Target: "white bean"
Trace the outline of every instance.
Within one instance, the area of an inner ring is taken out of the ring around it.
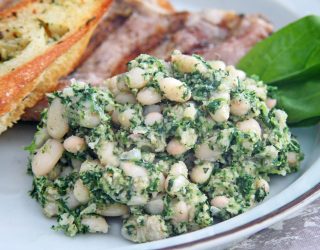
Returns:
[[[53,180],[57,179],[60,175],[61,174],[61,170],[62,166],[60,164],[56,164],[56,166],[49,172],[47,176],[49,178],[47,179]]]
[[[58,141],[54,139],[49,139],[37,152],[35,156],[33,157],[32,162],[32,170],[35,176],[44,176],[48,174],[55,166],[61,157],[63,153],[64,149],[62,144]]]
[[[163,211],[164,207],[163,196],[160,195],[149,201],[145,206],[146,211],[150,214],[153,215],[160,215]]]
[[[188,179],[182,175],[177,176],[173,176],[169,175],[166,179],[165,186],[166,192],[171,195],[176,195],[182,189],[188,185],[189,183]]]
[[[288,152],[287,155],[287,161],[289,165],[289,166],[293,166],[297,165],[298,160],[297,153],[295,152]]]
[[[166,148],[167,153],[174,156],[180,155],[186,152],[187,150],[186,146],[181,143],[176,139],[172,139],[168,144]]]
[[[133,104],[137,103],[137,101],[134,95],[130,93],[120,92],[120,93],[116,95],[115,100],[117,102],[121,104],[125,104],[130,103],[128,104]]]
[[[198,59],[192,56],[180,54],[173,54],[171,57],[171,61],[175,64],[178,70],[183,73],[189,73],[193,72],[198,71],[201,73],[205,73],[207,71],[207,67],[205,66],[203,62],[202,62]]]
[[[80,173],[83,172],[90,171],[94,171],[100,169],[102,169],[102,167],[98,160],[87,160],[83,162],[80,167]]]
[[[131,241],[138,242],[142,242],[153,241],[163,239],[168,237],[168,233],[165,229],[165,225],[163,220],[160,216],[156,215],[144,215],[143,217],[144,221],[143,225],[139,224],[136,216],[133,216],[129,218],[129,219],[124,225],[121,230],[121,233],[123,237]],[[131,228],[127,227],[127,225],[131,225]],[[133,229],[135,233],[131,233]]]
[[[230,111],[232,115],[238,116],[242,116],[248,113],[251,107],[250,103],[247,100],[239,98],[234,98],[236,99],[232,99],[230,105]]]
[[[77,200],[72,191],[68,191],[68,192],[65,199],[66,200],[66,204],[69,209],[73,209],[79,206],[80,204],[81,203]]]
[[[145,120],[144,121],[145,125],[150,126],[154,125],[156,123],[161,123],[163,119],[163,115],[161,113],[157,112],[152,112],[150,113],[145,116]]]
[[[210,113],[211,116],[213,120],[215,120],[217,122],[225,122],[229,119],[230,113],[230,108],[228,104],[222,104],[222,106],[217,110],[213,113]]]
[[[117,85],[118,88],[120,92],[130,92],[130,88],[128,86],[126,82],[122,76],[126,74],[125,72],[124,74],[120,74],[118,78]]]
[[[122,160],[128,160],[132,161],[141,160],[142,156],[141,151],[139,148],[133,148],[132,150],[121,153],[120,158]]]
[[[147,84],[148,80],[148,79],[145,74],[146,74],[145,70],[142,69],[138,67],[134,67],[136,68],[132,68],[126,75],[128,78],[128,86],[131,88],[135,88],[139,89],[143,87]]]
[[[73,97],[75,93],[74,92],[72,88],[73,87],[67,87],[62,90],[64,96]]]
[[[118,76],[115,76],[106,80],[105,81],[105,85],[107,86],[108,90],[110,90],[112,94],[116,95],[118,94],[120,90],[119,91],[117,83],[118,79]]]
[[[214,92],[211,96],[211,100],[219,99],[223,99],[227,102],[231,101],[230,100],[230,92],[227,90],[222,91]]]
[[[64,142],[63,145],[66,151],[76,154],[78,152],[80,152],[84,150],[86,146],[85,140],[83,138],[76,136],[71,136],[64,140]]]
[[[182,175],[187,178],[188,174],[188,169],[184,162],[183,161],[179,161],[179,162],[172,165],[169,172],[170,175],[177,176]]]
[[[90,194],[88,188],[84,185],[82,180],[80,179],[78,179],[75,183],[73,193],[76,199],[82,204],[86,204],[88,202],[90,198]]]
[[[268,98],[267,97],[266,104],[269,109],[270,109],[274,108],[276,105],[277,104],[277,100],[276,99]]]
[[[168,233],[164,228],[164,223],[162,219],[159,219],[162,217],[153,216],[149,216],[146,221],[146,225],[144,227],[145,232],[144,236],[146,240],[147,241],[151,241],[160,240],[168,237]]]
[[[88,227],[90,233],[107,233],[108,231],[108,225],[106,221],[103,217],[99,216],[90,215],[86,215],[81,219],[81,223],[86,226]]]
[[[239,79],[235,76],[231,74],[228,74],[230,75],[226,75],[223,79],[222,77],[221,83],[218,88],[221,91],[229,91],[237,88],[239,83]]]
[[[88,128],[93,128],[97,127],[100,123],[101,122],[100,115],[97,113],[92,111],[90,102],[85,102],[84,105],[84,109],[78,111],[81,112],[81,118],[79,122],[80,126]]]
[[[279,123],[279,127],[283,129],[284,128],[287,126],[286,121],[288,116],[283,110],[275,109],[274,112],[275,116],[277,119]]]
[[[256,184],[257,188],[263,188],[267,194],[268,192],[269,194],[270,189],[269,185],[267,181],[263,179],[258,179],[260,180],[257,180]]]
[[[197,109],[196,109],[194,104],[192,103],[191,102],[187,108],[185,108],[183,115],[183,117],[187,118],[191,120],[195,120],[197,112]]]
[[[114,111],[114,104],[112,103],[108,103],[110,104],[106,104],[105,108],[104,108],[107,113],[110,114]]]
[[[236,73],[238,77],[240,80],[244,80],[246,77],[246,73],[245,72],[241,70],[237,70]]]
[[[247,86],[247,89],[252,91],[255,92],[256,95],[263,100],[266,100],[267,96],[267,89],[264,87],[260,87],[255,84],[251,84]]]
[[[134,109],[130,109],[130,108],[120,113],[119,112],[118,120],[119,118],[119,123],[125,128],[129,128],[131,124],[131,120],[134,116],[136,112]]]
[[[209,179],[211,175],[213,169],[213,165],[210,163],[203,163],[203,164],[195,166],[192,170],[190,176],[191,180],[195,183],[200,184],[206,183]]]
[[[215,70],[223,70],[223,72],[226,68],[226,64],[222,61],[210,61],[208,62],[211,67]]]
[[[128,206],[127,206],[123,204],[109,204],[107,205],[103,205],[97,208],[97,209],[96,213],[103,216],[110,217],[124,216],[129,214],[129,210]]]
[[[58,213],[58,206],[56,202],[47,202],[44,207],[43,210],[44,215],[49,218],[56,216]]]
[[[127,203],[128,206],[142,206],[146,204],[147,204],[148,198],[148,197],[141,195],[133,195],[129,201]]]
[[[138,92],[137,97],[138,102],[142,104],[143,105],[152,105],[161,102],[161,96],[159,92],[155,89],[151,87],[148,87],[143,89]]]
[[[220,209],[227,207],[225,206],[228,206],[229,202],[229,198],[228,198],[225,196],[217,196],[213,198],[210,202],[211,205],[217,208],[221,208]]]
[[[131,162],[121,162],[120,167],[124,172],[126,175],[134,178],[141,177],[148,177],[148,172],[146,168],[142,167],[139,166]]]
[[[46,195],[46,200],[51,201],[55,201],[59,199],[59,193],[57,188],[49,186],[46,190],[47,196]]]
[[[104,141],[99,146],[97,152],[100,162],[104,165],[118,166],[119,165],[119,161],[118,157],[114,154],[115,144],[114,142]]]
[[[50,136],[46,127],[42,127],[44,128],[41,128],[36,132],[34,140],[35,144],[37,147],[38,148],[42,146],[43,146],[43,145],[50,137]]]
[[[65,112],[65,108],[64,106],[59,98],[55,98],[52,102],[48,110],[47,117],[47,129],[50,136],[55,139],[61,139],[67,133],[69,129],[68,122]]]
[[[221,153],[221,152],[210,148],[208,144],[207,143],[203,143],[196,147],[195,151],[195,155],[197,159],[213,162],[215,161],[220,157]]]
[[[159,178],[159,186],[158,191],[161,192],[165,191],[165,181],[166,179],[163,173],[160,173]]]
[[[179,131],[180,138],[181,136],[180,143],[184,145],[188,148],[188,149],[193,148],[197,141],[198,136],[195,130],[196,129],[190,128],[187,129],[180,132]]]
[[[251,119],[246,120],[239,122],[236,124],[238,129],[243,132],[251,132],[251,131],[257,135],[257,136],[261,137],[261,132],[262,134],[261,128],[259,124],[256,120],[251,118]]]
[[[279,151],[277,150],[275,146],[271,145],[267,145],[269,146],[265,146],[265,148],[263,152],[263,156],[266,157],[273,159],[279,158],[278,157]]]
[[[93,128],[97,127],[100,123],[101,121],[100,116],[96,113],[88,112],[84,115],[83,119],[81,119],[79,123],[80,125],[80,126],[88,128]]]
[[[189,217],[188,214],[188,205],[183,201],[179,201],[174,203],[172,208],[173,210],[173,216],[172,220],[176,223],[185,222],[187,222]]]
[[[156,112],[161,113],[162,109],[161,111],[161,106],[159,105],[148,105],[150,106],[145,106],[143,111],[143,115],[145,116],[149,114],[149,113]]]
[[[171,101],[180,102],[182,103],[188,101],[191,97],[191,92],[185,83],[182,82],[174,78],[170,77],[167,77],[160,80],[159,81],[159,86],[165,97]]]
[[[228,71],[231,76],[238,78],[241,80],[243,80],[247,77],[246,76],[245,72],[241,70],[237,70],[234,66],[230,65],[226,67],[226,71]]]

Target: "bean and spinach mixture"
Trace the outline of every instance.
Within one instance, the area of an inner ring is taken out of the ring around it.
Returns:
[[[291,134],[286,123],[287,114],[276,107],[276,101],[272,96],[273,88],[268,87],[256,77],[247,77],[245,73],[220,61],[206,61],[196,55],[184,55],[177,51],[173,51],[170,63],[145,54],[139,56],[128,64],[128,72],[106,79],[105,88],[95,88],[86,83],[74,80],[71,86],[49,95],[50,106],[43,114],[32,144],[26,148],[30,151],[29,173],[34,176],[31,196],[39,202],[46,216],[57,218],[57,223],[53,228],[71,236],[81,233],[108,233],[107,217],[118,216],[123,218],[122,235],[133,242],[144,242],[162,239],[207,227],[243,213],[265,199],[269,191],[269,175],[286,175],[297,171],[303,156],[298,142]]]

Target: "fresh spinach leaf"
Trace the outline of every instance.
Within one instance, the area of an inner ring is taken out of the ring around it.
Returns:
[[[270,85],[276,85],[275,96],[278,101],[278,106],[286,111],[288,115],[288,124],[295,126],[307,126],[317,124],[320,120],[320,20],[320,16],[307,16],[281,29],[265,40],[258,44],[245,56],[240,61],[237,67],[243,70],[249,75],[258,75],[260,79]]]
[[[308,75],[312,72],[315,73],[319,72],[320,66],[320,16],[307,16],[297,21],[292,23],[276,32],[268,38],[259,43],[245,56],[241,59],[237,66],[239,68],[246,71],[249,75],[254,74],[258,75],[262,80],[268,83],[279,81],[291,77],[295,77],[303,73]]]
[[[288,115],[288,121],[291,125],[298,126],[305,126],[312,125],[318,122],[320,117],[320,77],[316,77],[306,81],[294,81],[282,82],[278,89],[276,93],[276,98],[278,102],[278,106],[286,111]]]

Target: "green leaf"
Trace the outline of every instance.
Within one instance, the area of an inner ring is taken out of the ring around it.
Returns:
[[[35,141],[31,141],[33,142],[29,145],[25,147],[24,146],[24,150],[28,151],[31,155],[32,154],[36,151],[37,147],[37,144],[36,146]]]
[[[282,82],[279,86],[276,94],[276,98],[278,101],[278,106],[286,111],[288,115],[288,122],[296,126],[304,126],[313,125],[319,121],[320,113],[320,76],[309,80],[300,82],[300,81],[295,82],[295,81]]]
[[[226,101],[222,98],[217,98],[219,99],[216,99],[210,102],[206,107],[209,112],[213,114],[220,108],[223,102],[224,102]]]
[[[309,118],[300,122],[294,123],[290,123],[290,126],[293,127],[303,127],[312,126],[316,124],[320,121],[320,116],[317,117]]]
[[[307,16],[295,22],[294,22],[283,28],[258,44],[244,57],[240,61],[237,66],[239,68],[245,71],[249,74],[256,74],[264,81],[268,83],[278,81],[301,74],[305,71],[309,73],[310,68],[315,67],[315,70],[320,68],[320,16]]]
[[[320,111],[319,107],[320,101],[320,16],[307,16],[281,29],[265,40],[256,45],[248,54],[241,59],[237,67],[243,70],[249,75],[258,75],[260,79],[267,83],[276,86],[275,95],[278,102],[278,106],[286,111],[288,115],[288,124],[295,126],[308,126],[313,125],[320,121]]]

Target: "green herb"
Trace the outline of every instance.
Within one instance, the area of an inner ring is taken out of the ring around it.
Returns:
[[[260,202],[264,200],[264,199],[267,195],[267,194],[264,188],[260,188],[256,190],[255,195],[255,200],[258,202]]]
[[[216,99],[210,102],[206,107],[209,112],[213,114],[218,110],[225,101],[224,99],[220,98],[218,99]]]
[[[35,152],[37,148],[37,146],[34,140],[33,140],[31,144],[25,147],[24,146],[24,150],[28,151],[30,154],[36,153]]]
[[[246,174],[237,178],[236,183],[238,186],[240,190],[243,195],[248,195],[250,193],[253,188],[254,177]]]
[[[45,177],[41,176],[43,177],[34,178],[33,182],[32,186],[33,185],[32,189],[29,193],[31,197],[35,199],[43,206],[44,206],[47,200],[46,195],[46,191],[48,187],[52,185],[50,181]]]
[[[247,72],[247,74],[254,74],[259,76],[261,80],[278,87],[274,92],[278,102],[278,107],[283,108],[288,114],[288,122],[292,125],[301,126],[312,125],[320,121],[320,110],[318,107],[320,95],[320,16],[307,16],[281,29],[265,40],[256,45],[245,57],[241,59],[237,67]]]

